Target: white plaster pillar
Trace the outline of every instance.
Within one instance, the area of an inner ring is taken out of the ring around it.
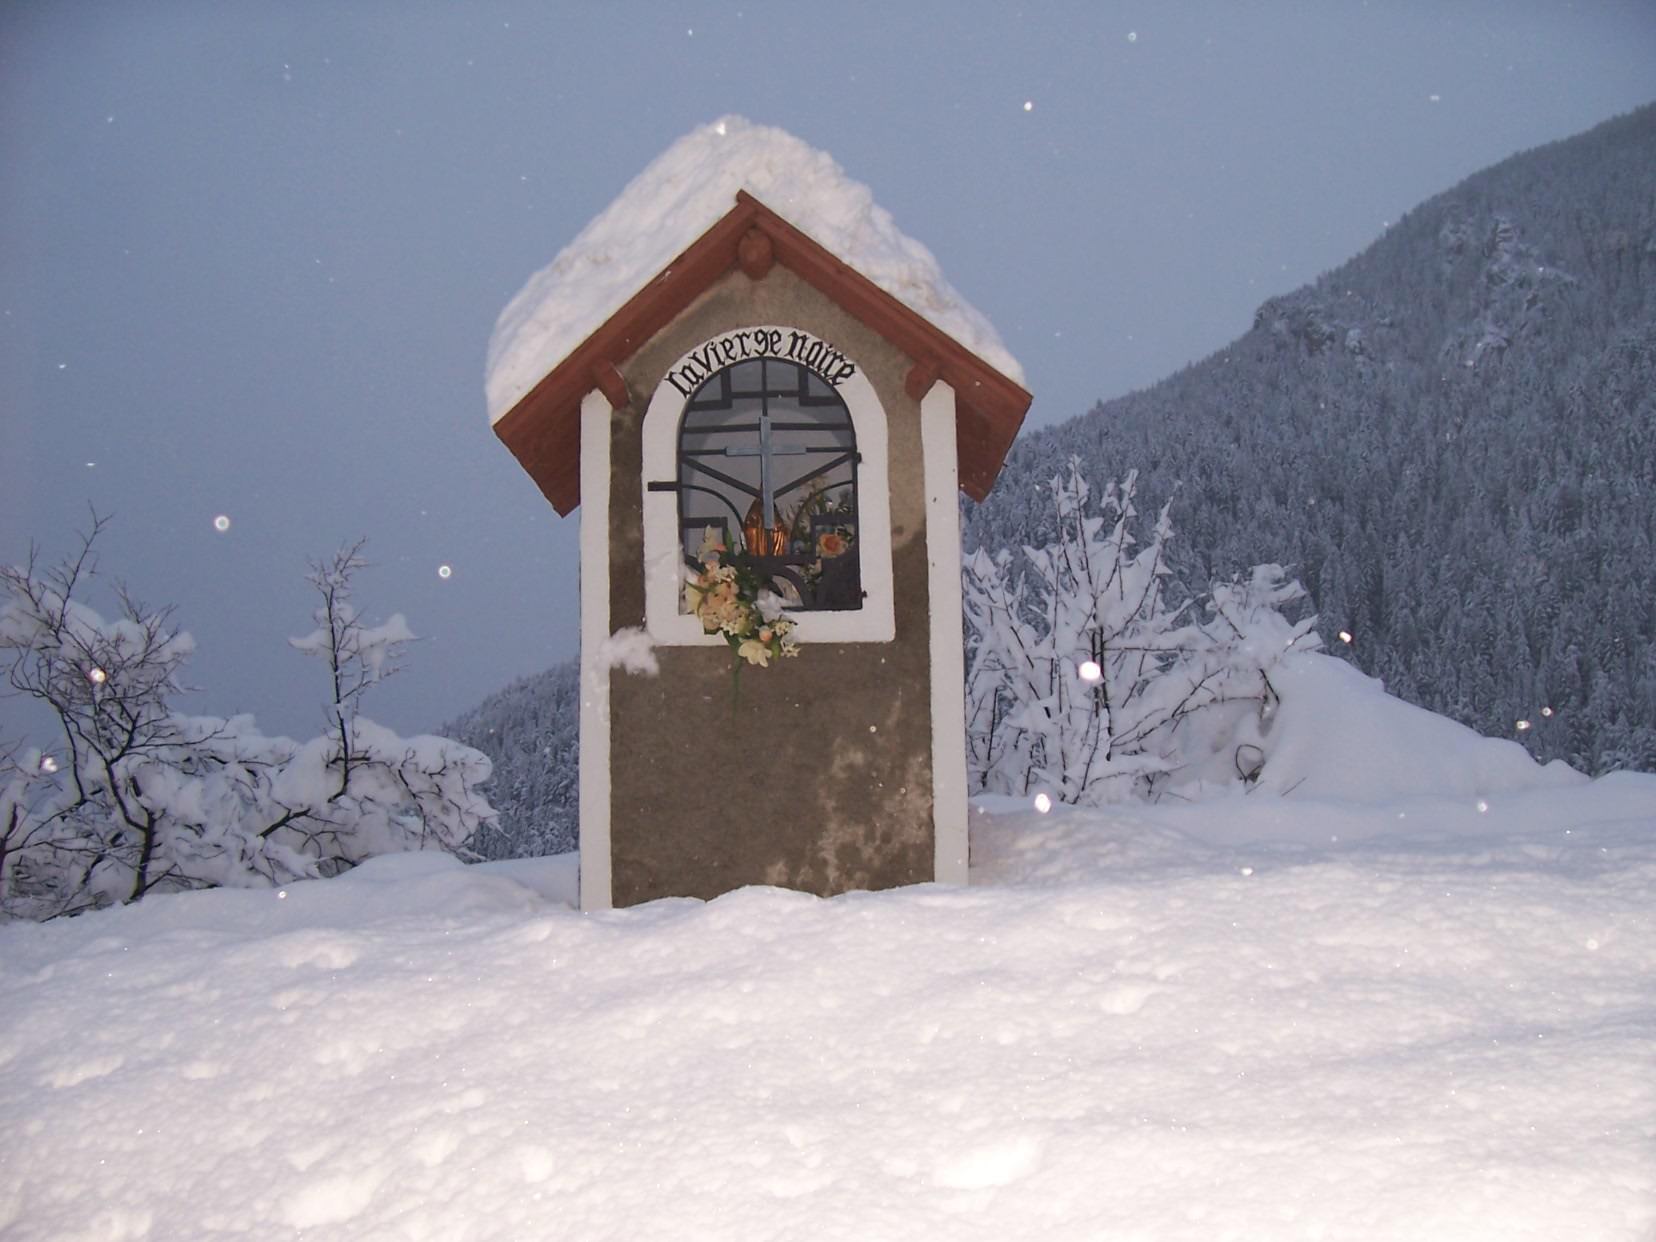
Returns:
[[[951,386],[939,379],[920,401],[925,493],[930,623],[930,661],[935,879],[941,883],[968,884],[969,841],[965,744],[964,658],[955,394]]]
[[[578,779],[579,787],[579,880],[581,910],[608,910],[612,905],[610,813],[611,808],[609,667],[600,657],[610,633],[610,555],[611,404],[596,388],[583,398],[580,411],[580,694]]]

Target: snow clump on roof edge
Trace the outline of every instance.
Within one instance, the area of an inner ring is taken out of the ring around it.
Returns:
[[[684,136],[657,158],[544,269],[533,276],[500,315],[489,345],[485,384],[491,422],[497,421],[629,299],[734,206],[736,192],[744,188],[870,280],[1010,378],[1022,383],[1024,374],[987,319],[951,288],[929,249],[904,235],[865,185],[851,180],[831,157],[783,131],[729,115]]]

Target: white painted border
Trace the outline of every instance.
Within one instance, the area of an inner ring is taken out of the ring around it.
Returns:
[[[799,642],[890,642],[894,637],[887,418],[875,391],[859,365],[856,372],[836,387],[851,416],[861,461],[858,466],[858,542],[864,602],[859,610],[793,613]],[[681,582],[676,493],[649,491],[647,487],[642,492],[647,629],[654,643],[672,646],[724,646],[723,636],[705,634],[697,618],[680,612]],[[686,398],[665,377],[653,394],[646,411],[641,432],[644,481],[676,479],[677,435]],[[703,345],[699,344],[669,369],[669,374],[685,364]],[[797,329],[782,325],[754,325],[786,333]],[[587,500],[583,475],[583,506]]]
[[[580,411],[580,693],[578,772],[579,796],[579,892],[582,911],[606,910],[612,907],[610,728],[609,667],[601,656],[610,633],[610,551],[611,404],[595,389],[584,396]]]
[[[935,880],[964,886],[969,881],[969,841],[965,739],[964,667],[955,393],[947,383],[938,380],[921,400],[921,431],[923,452],[930,621],[930,666]]]

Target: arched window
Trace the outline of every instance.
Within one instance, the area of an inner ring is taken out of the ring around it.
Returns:
[[[855,360],[805,331],[782,325],[762,325],[720,334],[686,353],[666,372],[647,404],[642,429],[645,622],[653,641],[670,645],[723,645],[722,636],[705,633],[699,618],[685,610],[683,584],[687,561],[696,559],[709,526],[730,549],[752,550],[786,602],[799,642],[890,642],[894,636],[887,418],[874,386]]]
[[[727,548],[742,547],[771,578],[776,591],[794,611],[834,611],[860,608],[863,596],[860,567],[857,438],[849,409],[834,387],[805,366],[792,361],[762,357],[732,364],[708,377],[685,403],[678,433],[676,473],[680,540],[684,556],[693,563],[710,528]]]

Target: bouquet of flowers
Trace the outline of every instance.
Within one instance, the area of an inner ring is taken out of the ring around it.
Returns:
[[[720,540],[715,528],[706,529],[697,562],[687,566],[685,593],[687,609],[701,620],[705,634],[720,634],[740,660],[766,668],[772,659],[798,656],[798,645],[790,636],[796,624],[782,614],[782,600],[770,588],[768,581],[744,556],[731,553]]]

